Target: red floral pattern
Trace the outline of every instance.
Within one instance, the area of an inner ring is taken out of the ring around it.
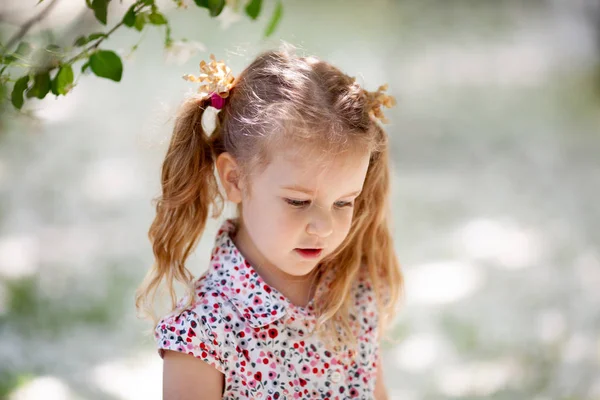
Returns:
[[[162,358],[165,349],[186,353],[202,359],[225,375],[224,399],[373,399],[378,360],[377,315],[372,287],[362,274],[353,286],[355,308],[351,318],[352,327],[359,340],[358,351],[354,353],[345,346],[335,349],[327,348],[314,332],[316,319],[312,300],[305,308],[295,305],[275,288],[268,286],[237,249],[230,236],[235,228],[234,220],[226,220],[218,231],[209,269],[196,282],[196,298],[191,308],[164,316],[157,325],[154,332],[159,354]],[[333,277],[331,273],[317,290],[325,290]]]

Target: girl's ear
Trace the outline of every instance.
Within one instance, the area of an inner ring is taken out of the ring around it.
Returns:
[[[239,165],[230,153],[224,152],[217,157],[216,164],[217,169],[221,183],[226,193],[228,200],[234,203],[241,203],[242,199],[242,191],[240,179],[241,175]]]

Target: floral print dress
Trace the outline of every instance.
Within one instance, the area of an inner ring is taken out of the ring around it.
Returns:
[[[350,317],[353,329],[358,339],[357,351],[353,352],[346,345],[335,349],[327,348],[317,335],[312,335],[316,320],[312,299],[305,308],[295,305],[274,287],[270,287],[243,257],[231,239],[236,228],[234,220],[226,219],[218,231],[209,268],[195,283],[197,297],[190,308],[164,316],[155,327],[154,335],[157,343],[159,355],[163,357],[165,349],[189,354],[204,361],[225,375],[222,399],[373,399],[379,351],[377,339],[377,313],[374,294],[368,280],[362,275],[353,286],[353,295],[356,307]],[[329,275],[317,290],[324,290],[333,277]]]

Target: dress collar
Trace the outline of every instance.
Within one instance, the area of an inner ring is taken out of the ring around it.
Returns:
[[[235,220],[227,218],[221,226],[217,233],[214,247],[212,253],[210,266],[212,279],[222,293],[235,307],[240,315],[247,320],[249,325],[255,328],[263,327],[285,316],[287,311],[293,310],[302,314],[304,318],[314,319],[314,303],[312,299],[306,307],[295,306],[280,292],[267,284],[240,252],[231,238],[237,227]]]

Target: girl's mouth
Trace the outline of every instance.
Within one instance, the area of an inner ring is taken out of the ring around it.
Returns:
[[[322,249],[304,249],[296,248],[295,251],[300,255],[305,258],[312,259],[316,258],[320,256],[322,252]]]

